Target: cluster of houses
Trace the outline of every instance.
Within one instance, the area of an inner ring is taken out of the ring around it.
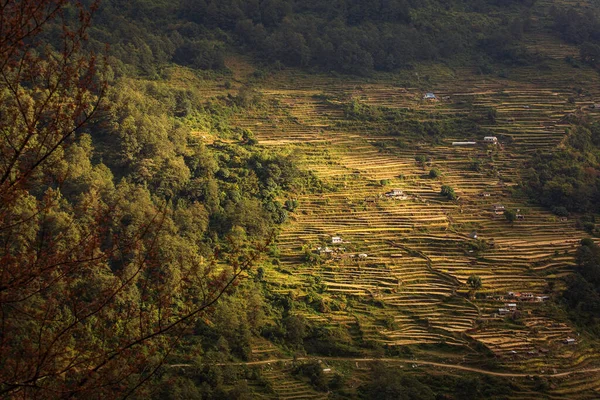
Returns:
[[[511,291],[504,295],[487,297],[495,300],[504,301],[510,301],[515,302],[513,301],[534,302],[541,302],[548,301],[551,297],[544,295],[538,295],[531,293],[524,293],[514,292]]]
[[[456,141],[452,142],[453,147],[454,146],[474,146],[478,144],[478,142],[474,141]],[[483,140],[483,144],[490,144],[495,145],[499,143],[498,140],[496,136],[485,136]]]
[[[503,215],[505,211],[506,210],[504,205],[500,204],[495,204],[492,206],[493,212],[494,210],[495,215]]]
[[[365,253],[345,255],[346,248],[338,246],[345,243],[349,243],[348,241],[344,241],[341,236],[331,236],[331,243],[332,247],[327,246],[321,247],[317,247],[316,251],[319,255],[328,257],[333,258],[352,258],[365,259],[369,256]]]
[[[503,301],[509,301],[503,306],[505,307],[498,308],[497,313],[499,315],[505,315],[510,314],[518,310],[517,302],[544,302],[549,300],[551,298],[549,296],[541,295],[536,295],[532,293],[527,293],[509,292],[505,295],[497,296],[492,297],[493,299]]]
[[[501,204],[495,204],[491,207],[495,215],[503,215],[506,210],[505,206]],[[525,216],[520,213],[520,209],[516,209],[516,219],[519,220],[524,220]]]

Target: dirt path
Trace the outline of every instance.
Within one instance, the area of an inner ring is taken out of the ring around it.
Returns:
[[[412,364],[420,366],[424,365],[449,369],[460,370],[492,376],[505,377],[524,377],[537,376],[549,378],[557,378],[579,374],[600,372],[600,368],[579,369],[550,374],[523,373],[497,372],[471,367],[453,364],[447,364],[429,361],[424,361],[407,359],[385,358],[355,358],[333,357],[297,357],[296,359],[290,358],[283,358],[244,362],[219,363],[215,364],[220,366],[231,365],[237,366],[248,365],[265,365],[273,363],[315,360],[358,362],[363,362],[367,363],[376,362],[396,363],[405,364]],[[190,367],[192,364],[174,364],[169,367]]]

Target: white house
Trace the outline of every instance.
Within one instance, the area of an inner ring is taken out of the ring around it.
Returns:
[[[497,144],[498,142],[498,140],[496,136],[487,136],[483,138],[485,143],[493,144]]]
[[[437,100],[437,98],[435,94],[431,92],[427,92],[423,97],[424,100],[428,100],[433,101]]]
[[[517,309],[517,304],[515,303],[508,303],[507,305],[506,303],[506,308],[512,311],[518,310]]]
[[[389,197],[401,196],[405,193],[401,190],[399,189],[393,189],[389,192],[385,193],[385,195]]]
[[[564,343],[568,345],[572,345],[576,344],[576,340],[573,338],[566,338],[564,341]]]
[[[502,205],[500,204],[497,204],[493,205],[493,210],[496,215],[501,215],[504,213],[505,209],[506,208]]]
[[[406,200],[408,197],[402,190],[398,189],[393,189],[389,192],[385,193],[385,196],[389,198],[399,199],[402,200]]]
[[[343,239],[341,237],[337,236],[333,236],[331,239],[332,244],[340,244],[344,243]]]
[[[359,254],[358,253],[358,257],[361,259],[365,259],[369,256],[367,254],[363,253]]]

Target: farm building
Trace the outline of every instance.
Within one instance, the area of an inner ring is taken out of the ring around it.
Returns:
[[[323,254],[329,254],[333,253],[333,250],[328,247],[323,247],[325,248],[319,247],[318,246],[317,251],[318,253],[322,255]]]
[[[471,141],[455,141],[457,142],[452,142],[452,145],[455,146],[473,146],[477,145],[477,142]]]
[[[469,236],[472,239],[477,239],[478,237],[478,235],[476,231],[474,231],[470,233]]]
[[[523,301],[533,301],[535,296],[534,295],[533,293],[521,293],[520,296],[517,296]]]
[[[493,144],[497,144],[498,142],[498,140],[496,136],[487,136],[483,138],[485,143]]]
[[[504,212],[506,207],[501,204],[494,204],[493,207],[493,211],[498,212]]]
[[[571,345],[577,344],[576,343],[576,339],[572,338],[567,338],[564,340],[564,344]]]
[[[341,237],[337,236],[333,236],[331,239],[331,243],[334,244],[339,244],[344,243],[343,239]]]
[[[367,254],[363,253],[359,254],[358,253],[358,257],[361,259],[365,259],[369,256]]]
[[[433,92],[427,92],[423,97],[424,100],[432,101],[436,101],[438,100],[436,96]]]
[[[507,305],[506,303],[506,308],[512,311],[517,310],[517,304],[515,303],[508,303]]]
[[[401,200],[405,200],[408,198],[407,196],[402,190],[398,189],[393,189],[389,192],[385,193],[385,196],[389,198],[399,199]]]
[[[509,310],[505,308],[499,308],[498,310],[498,314],[501,315],[505,315],[510,313],[510,310]]]

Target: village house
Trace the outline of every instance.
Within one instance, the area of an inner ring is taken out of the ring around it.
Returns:
[[[571,345],[577,344],[576,343],[576,339],[572,338],[567,338],[564,340],[564,344]]]
[[[478,237],[478,235],[476,231],[472,231],[469,235],[470,238],[473,239],[477,239]]]
[[[402,200],[406,200],[408,197],[402,190],[398,189],[393,189],[389,192],[386,192],[385,195],[386,197],[391,198]]]
[[[369,256],[367,254],[363,253],[359,254],[358,253],[358,257],[361,259],[365,259]]]
[[[505,315],[510,313],[510,310],[509,310],[505,308],[499,308],[498,310],[498,314],[501,315]]]
[[[497,144],[498,142],[498,140],[496,136],[488,136],[484,137],[484,143],[491,144]]]
[[[319,247],[317,248],[317,252],[321,255],[331,255],[333,252],[333,250],[326,246],[327,247]]]
[[[340,244],[344,243],[343,239],[341,237],[337,236],[333,236],[331,239],[331,243],[334,244]]]
[[[424,100],[432,101],[436,101],[438,100],[436,95],[432,92],[427,92],[423,97]]]
[[[493,210],[496,215],[500,215],[504,214],[505,210],[506,210],[504,206],[500,204],[497,204],[493,205]]]
[[[512,311],[516,311],[517,309],[517,304],[515,303],[507,303],[505,306],[508,310]]]

